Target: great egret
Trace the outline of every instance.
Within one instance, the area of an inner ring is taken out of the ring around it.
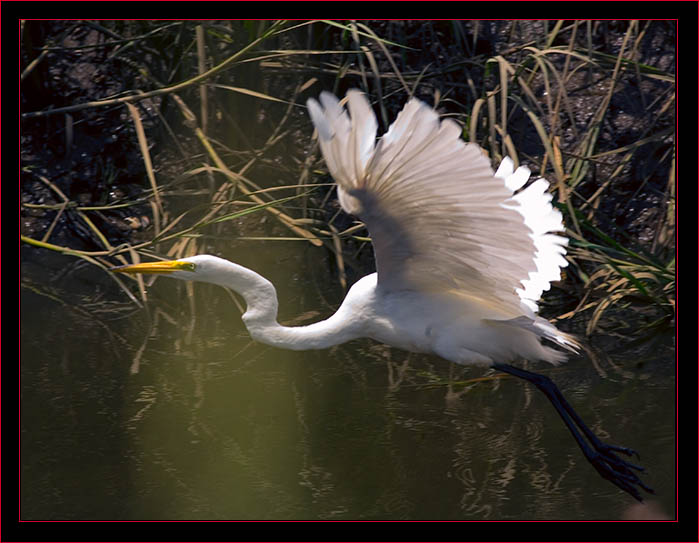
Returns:
[[[549,378],[505,364],[519,357],[559,364],[567,355],[541,343],[542,338],[574,353],[580,348],[576,340],[536,314],[537,302],[567,263],[564,257],[567,238],[551,233],[564,230],[561,213],[552,207],[547,181],[540,178],[522,190],[531,173],[525,166],[514,170],[512,160],[505,158],[495,174],[479,146],[462,141],[460,127],[450,119],[440,121],[437,112],[415,98],[411,99],[376,145],[377,120],[364,94],[353,89],[346,94],[351,119],[333,94],[321,92],[320,103],[310,98],[307,104],[327,166],[336,183],[342,209],[361,218],[370,231],[378,270],[354,283],[337,312],[326,320],[306,326],[288,327],[277,324],[278,299],[274,286],[264,277],[240,265],[209,255],[116,267],[116,271],[127,273],[157,273],[180,279],[206,282],[228,287],[243,296],[248,307],[242,318],[252,338],[268,345],[295,350],[322,349],[365,336],[409,351],[434,354],[455,363],[485,365],[532,382],[551,401],[587,458],[601,475],[642,502],[638,487],[652,493],[635,472],[644,469],[623,460],[615,453],[634,454],[631,449],[605,444],[585,425]]]

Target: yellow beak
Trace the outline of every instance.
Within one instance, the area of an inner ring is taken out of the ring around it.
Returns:
[[[196,265],[190,262],[174,260],[168,261],[159,261],[113,267],[110,271],[117,272],[135,274],[135,273],[158,274],[166,274],[178,271],[195,271]]]

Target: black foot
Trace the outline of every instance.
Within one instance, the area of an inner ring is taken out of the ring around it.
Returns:
[[[626,461],[616,455],[613,451],[621,452],[630,456],[635,453],[632,450],[620,447],[612,446],[599,442],[601,446],[598,447],[593,444],[594,450],[580,446],[587,459],[595,468],[600,475],[631,495],[640,502],[644,501],[637,487],[641,488],[648,493],[655,494],[654,490],[643,483],[636,472],[644,472],[644,468]]]
[[[626,461],[619,457],[616,453],[639,457],[638,453],[632,449],[607,444],[603,442],[587,427],[579,416],[573,409],[556,386],[548,377],[517,368],[506,364],[493,364],[495,369],[524,379],[532,383],[547,396],[567,426],[587,459],[602,477],[608,480],[641,502],[643,501],[639,488],[650,494],[654,494],[653,489],[644,484],[636,472],[643,472],[644,468]]]

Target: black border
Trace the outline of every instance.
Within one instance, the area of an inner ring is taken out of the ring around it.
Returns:
[[[405,522],[205,522],[122,522],[18,522],[18,484],[14,476],[18,471],[18,372],[13,341],[7,341],[15,332],[12,323],[18,321],[13,297],[6,294],[3,309],[6,324],[3,334],[8,355],[2,368],[2,443],[2,523],[0,527],[0,541],[380,541],[698,541],[696,514],[697,508],[697,435],[696,409],[685,402],[678,416],[681,431],[682,455],[678,453],[679,487],[677,522],[548,522],[543,526],[538,522]],[[16,36],[19,18],[61,19],[82,18],[161,18],[166,6],[168,18],[224,18],[245,14],[246,18],[272,15],[276,18],[340,17],[361,19],[382,18],[392,14],[414,19],[491,18],[559,19],[563,17],[605,19],[651,18],[678,20],[678,63],[682,68],[678,78],[678,106],[682,104],[682,119],[693,120],[678,130],[677,167],[687,175],[678,175],[678,195],[682,191],[688,203],[698,202],[691,193],[697,186],[695,139],[697,134],[694,108],[697,102],[697,2],[622,1],[618,2],[421,2],[385,2],[144,2],[1,2],[0,7],[3,34],[2,65],[5,78],[3,97],[5,135],[16,129],[15,105],[19,102],[13,83],[17,78],[18,52]],[[4,147],[5,201],[17,213],[16,199],[10,198],[18,155],[13,140],[6,138]],[[687,391],[677,399],[697,398],[697,357],[685,353],[677,370]],[[14,280],[13,263],[6,255],[3,285]],[[690,293],[677,308],[689,306],[688,301],[698,299]],[[686,206],[685,215],[695,216],[696,208]],[[691,269],[689,284],[694,284],[695,268],[692,264]],[[687,240],[688,229],[683,229],[682,239]],[[15,247],[8,238],[5,248]],[[695,262],[692,257],[681,262]]]

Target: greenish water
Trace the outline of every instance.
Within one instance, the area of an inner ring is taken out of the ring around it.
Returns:
[[[644,480],[658,492],[640,510],[633,499],[600,477],[586,461],[549,403],[534,387],[511,378],[466,381],[492,374],[479,368],[461,368],[434,357],[405,353],[364,339],[323,351],[291,352],[251,342],[228,292],[212,285],[196,285],[190,298],[186,283],[160,278],[148,290],[149,300],[143,309],[131,304],[106,274],[83,267],[73,269],[75,260],[29,251],[22,262],[21,320],[21,519],[617,519],[642,516],[673,518],[675,499],[675,399],[674,352],[668,341],[643,351],[625,352],[623,344],[602,363],[579,357],[556,369],[540,364],[528,366],[552,377],[591,427],[610,442],[638,449],[648,473]],[[300,324],[327,317],[343,297],[322,250],[300,242],[236,242],[224,255],[264,274],[278,286],[281,322]]]

